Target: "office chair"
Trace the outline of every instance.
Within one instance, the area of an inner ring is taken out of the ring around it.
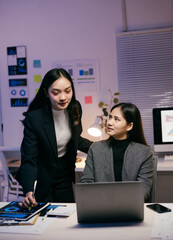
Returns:
[[[12,175],[9,170],[7,163],[7,161],[3,153],[3,152],[0,151],[0,189],[0,201],[5,202],[18,201],[22,201],[24,197],[24,195],[22,189],[22,188],[16,180]]]
[[[151,203],[154,203],[155,201],[156,187],[157,173],[157,168],[158,156],[154,155],[153,158],[153,180],[151,194]]]

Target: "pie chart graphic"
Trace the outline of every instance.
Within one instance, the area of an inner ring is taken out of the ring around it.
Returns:
[[[3,209],[7,212],[15,212],[21,210],[17,207],[10,207]]]

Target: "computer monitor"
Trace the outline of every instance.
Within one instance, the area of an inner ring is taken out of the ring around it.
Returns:
[[[154,108],[153,111],[153,123],[154,141],[154,151],[157,152],[165,152],[165,153],[169,152],[173,152],[173,107],[166,107],[162,108]]]

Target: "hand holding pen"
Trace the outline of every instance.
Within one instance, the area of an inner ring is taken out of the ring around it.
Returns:
[[[33,192],[31,191],[27,193],[26,192],[26,196],[22,202],[20,203],[19,204],[20,207],[24,207],[29,209],[29,211],[30,211],[32,207],[36,207],[37,205],[37,203],[35,197],[35,191],[37,182],[36,180],[34,184],[34,188]]]
[[[33,192],[28,192],[26,195],[26,196],[22,202],[20,203],[19,204],[20,207],[28,208],[30,211],[32,207],[36,207],[37,205],[37,203],[33,194]]]

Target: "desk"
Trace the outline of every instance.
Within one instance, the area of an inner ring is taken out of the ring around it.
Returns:
[[[82,178],[82,173],[85,166],[85,162],[87,155],[88,154],[78,151],[77,154],[77,159],[79,159],[81,160],[74,165],[76,165],[75,172],[75,181],[76,183],[80,182],[81,176]]]
[[[156,194],[155,198],[157,202],[169,202],[169,203],[173,202],[173,190],[172,186],[173,180],[173,161],[167,161],[162,158],[159,158],[158,162],[157,171],[156,192]]]
[[[16,171],[20,165],[21,155],[20,151],[20,147],[10,147],[0,146],[0,149],[1,155],[3,154],[6,160],[8,167],[11,172],[13,171],[13,169]],[[0,160],[1,162],[1,158]]]
[[[32,240],[30,239],[39,240],[79,240],[116,240],[114,239],[121,240],[149,240],[151,235],[154,220],[157,213],[156,213],[149,209],[145,205],[144,210],[144,220],[143,222],[127,224],[123,223],[103,224],[91,225],[93,224],[87,225],[81,225],[77,223],[77,216],[76,212],[67,218],[58,218],[52,223],[48,227],[43,233],[39,235],[13,234],[4,233],[0,233],[0,240],[20,240],[18,239],[26,240]],[[166,205],[173,209],[173,204],[168,204]],[[16,226],[19,227],[21,226]]]
[[[20,154],[20,147],[17,146],[13,147],[0,146],[0,151],[3,152],[6,159],[17,158],[17,159],[21,157]]]

